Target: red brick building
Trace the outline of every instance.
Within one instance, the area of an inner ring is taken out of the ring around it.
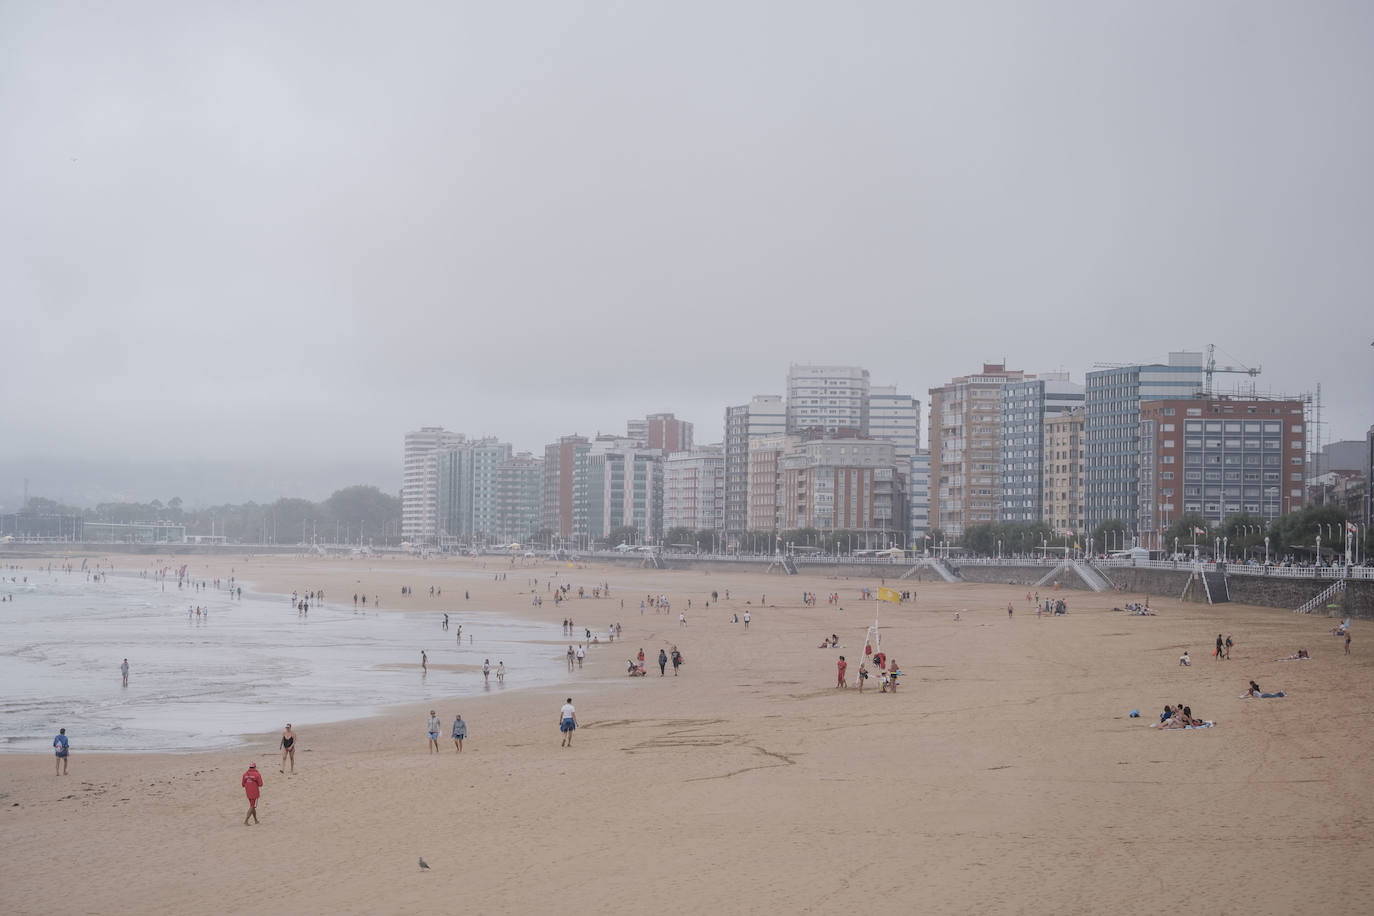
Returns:
[[[1214,396],[1207,398],[1147,401],[1141,402],[1139,515],[1141,546],[1164,551],[1163,533],[1180,515],[1196,513],[1214,525],[1242,512],[1261,517],[1267,523],[1304,505],[1307,442],[1303,402]]]

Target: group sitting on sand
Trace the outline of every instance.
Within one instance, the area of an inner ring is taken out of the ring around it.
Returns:
[[[1197,728],[1210,727],[1215,723],[1209,721],[1205,721],[1193,716],[1190,706],[1186,706],[1181,703],[1176,707],[1166,705],[1158,723],[1152,723],[1151,728],[1172,729]]]
[[[1124,610],[1134,616],[1157,616],[1155,612],[1151,610],[1147,602],[1143,604],[1139,603],[1133,603],[1125,605]],[[1120,611],[1124,608],[1114,607],[1113,611]]]
[[[1295,654],[1277,659],[1275,661],[1300,660],[1309,660],[1311,658],[1306,649],[1299,648]]]
[[[818,647],[823,648],[837,648],[839,639],[837,634],[833,634],[828,638],[824,639]]]

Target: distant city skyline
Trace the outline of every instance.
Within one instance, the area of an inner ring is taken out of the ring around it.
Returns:
[[[621,432],[625,419],[669,410],[694,426],[694,442],[721,442],[724,408],[784,390],[788,363],[852,365],[915,397],[986,362],[1083,377],[1098,363],[1164,363],[1170,351],[1218,345],[1221,364],[1263,366],[1259,394],[1323,393],[1323,440],[1362,439],[1374,418],[1373,286],[1374,126],[1357,112],[1374,110],[1374,5],[1250,4],[1239,22],[1229,5],[1071,3],[1053,12],[1025,4],[868,4],[865,9],[740,1],[725,15],[705,5],[457,5],[415,10],[399,43],[378,22],[306,0],[270,20],[254,6],[131,2],[117,5],[7,4],[0,13],[0,115],[14,141],[0,150],[0,288],[6,345],[0,361],[0,466],[19,477],[65,460],[208,462],[252,470],[398,464],[404,433],[437,423],[539,454],[551,434]]]

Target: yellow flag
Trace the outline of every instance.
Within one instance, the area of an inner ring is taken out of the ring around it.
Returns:
[[[898,591],[883,587],[878,588],[878,599],[884,601],[896,603],[900,603],[900,597]]]
[[[1080,550],[1082,549],[1080,544],[1076,541],[1075,540],[1074,547],[1074,548]]]

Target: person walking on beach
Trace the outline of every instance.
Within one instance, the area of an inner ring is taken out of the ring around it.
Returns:
[[[55,764],[56,770],[55,775],[67,775],[67,768],[69,756],[69,740],[66,735],[65,728],[61,728],[58,735],[54,737],[53,744],[55,751]]]
[[[847,688],[846,674],[847,668],[847,663],[844,656],[840,656],[837,662],[837,688]]]
[[[427,674],[427,654],[423,649],[421,652],[422,671]]]
[[[241,784],[245,790],[249,806],[244,822],[245,827],[249,824],[250,817],[255,824],[259,823],[256,811],[256,804],[260,796],[264,782],[263,778],[257,769],[255,763],[250,763],[248,770],[242,775]]]
[[[686,627],[687,625],[685,614],[680,612],[679,618],[680,620],[680,627]]]
[[[1350,655],[1351,635],[1348,627],[1345,634],[1344,651],[1344,655]]]
[[[658,658],[658,662],[660,669],[660,675],[662,678],[665,674],[666,665],[668,660],[665,650],[661,649]]]
[[[674,646],[671,653],[671,659],[674,670],[675,678],[679,673],[679,669],[682,664],[682,656],[676,646]]]
[[[569,696],[561,709],[560,718],[560,730],[563,735],[562,747],[571,747],[572,735],[577,726],[575,709]]]
[[[428,747],[429,752],[439,753],[438,741],[439,735],[442,725],[441,721],[437,716],[435,710],[431,709],[429,718],[427,723]]]
[[[1214,654],[1218,661],[1224,660],[1225,656],[1224,651],[1224,639],[1223,635],[1219,633],[1216,639],[1216,646]]]
[[[456,752],[462,752],[462,742],[466,738],[467,732],[466,724],[459,713],[455,718],[452,728],[452,738],[455,744]]]
[[[484,686],[489,686],[489,679],[491,668],[490,669],[489,659],[484,659],[484,663],[482,668],[484,680]]]
[[[296,742],[296,737],[290,723],[287,723],[280,741],[280,748],[282,752],[282,762],[281,771],[284,775],[288,756],[290,760],[291,774],[294,774],[294,746]]]
[[[581,669],[585,658],[585,647],[580,643],[577,648],[576,655],[578,668]]]
[[[743,616],[744,629],[748,630],[751,619],[750,611],[746,610]]]
[[[503,661],[499,661],[496,671],[496,674],[499,684],[504,684],[505,668]]]
[[[128,684],[130,667],[127,658],[124,659],[120,667],[122,678],[122,683],[127,688]]]
[[[569,672],[573,671],[575,660],[575,653],[572,645],[569,644],[566,654],[567,663]]]

